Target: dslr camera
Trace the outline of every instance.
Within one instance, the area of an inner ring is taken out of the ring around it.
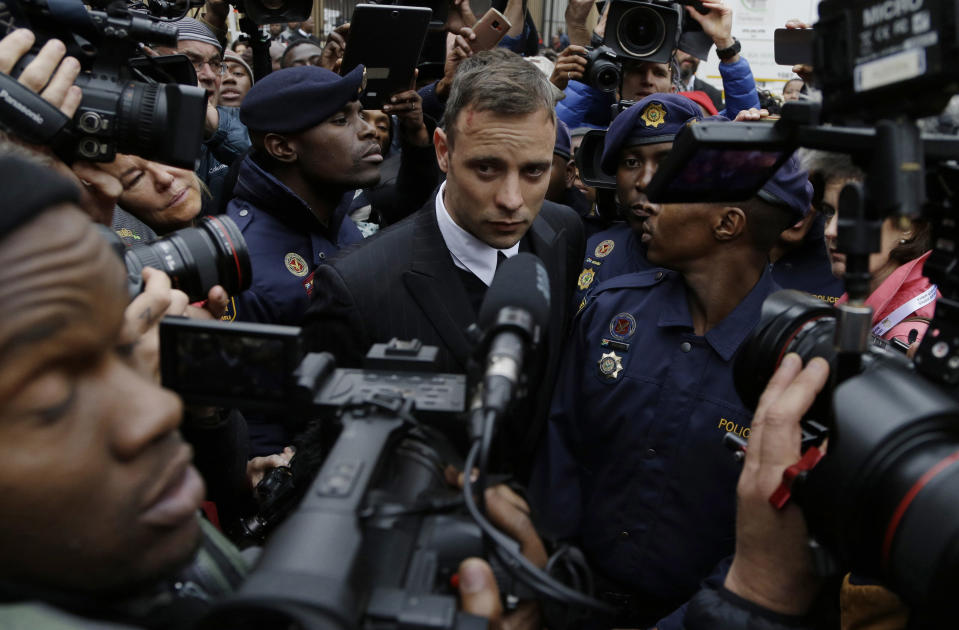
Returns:
[[[665,63],[669,61],[679,44],[680,37],[686,25],[684,3],[658,0],[610,0],[604,43],[615,55],[627,59],[633,59],[657,63]]]
[[[619,86],[622,76],[622,62],[635,61],[658,63],[669,63],[676,49],[682,46],[691,53],[703,57],[712,43],[703,33],[698,23],[688,19],[684,5],[694,6],[702,14],[709,13],[698,0],[609,0],[609,8],[604,38],[589,49],[587,67],[584,73],[584,82],[599,91],[614,92]]]
[[[60,157],[69,163],[78,160],[110,162],[118,152],[138,155],[148,159],[192,169],[200,151],[206,108],[206,92],[196,86],[195,72],[184,56],[145,57],[140,54],[140,44],[176,46],[177,26],[131,10],[121,2],[110,4],[105,11],[89,10],[78,0],[1,0],[0,17],[10,30],[18,27],[29,28],[36,36],[36,44],[13,69],[12,75],[17,77],[49,39],[59,39],[65,43],[68,54],[80,61],[82,70],[75,83],[83,90],[83,100],[71,122],[56,109],[6,75],[0,76],[0,124],[20,137],[32,142],[51,146]]]
[[[101,233],[124,263],[128,276],[128,291],[131,300],[140,294],[144,287],[142,272],[146,266],[166,272],[173,287],[186,293],[192,302],[204,300],[212,286],[221,285],[229,295],[236,295],[249,288],[253,279],[248,247],[238,227],[227,215],[201,217],[195,226],[184,228],[150,242],[128,246],[109,228],[101,226]]]

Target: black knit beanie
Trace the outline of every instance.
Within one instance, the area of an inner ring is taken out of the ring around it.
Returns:
[[[64,202],[77,202],[79,198],[79,191],[73,183],[51,169],[21,158],[9,155],[0,155],[0,189],[3,199],[0,203],[0,240],[47,208]]]

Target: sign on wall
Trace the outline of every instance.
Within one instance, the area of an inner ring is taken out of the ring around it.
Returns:
[[[757,83],[773,91],[779,91],[787,80],[795,76],[789,66],[776,65],[774,59],[774,30],[783,27],[788,20],[797,19],[813,24],[818,18],[818,0],[726,0],[733,9],[733,22],[732,33],[742,44],[742,55],[748,60]],[[697,75],[721,89],[722,85],[718,67],[719,61],[713,48],[710,53],[709,59],[701,64]]]

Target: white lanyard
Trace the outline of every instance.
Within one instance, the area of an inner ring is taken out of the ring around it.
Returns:
[[[872,334],[878,337],[882,337],[892,328],[904,320],[907,316],[935,300],[937,292],[937,285],[932,285],[927,291],[913,298],[909,301],[896,309],[872,328]]]

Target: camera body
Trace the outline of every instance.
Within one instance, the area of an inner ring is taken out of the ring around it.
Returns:
[[[49,39],[59,39],[67,45],[67,53],[80,61],[82,70],[75,82],[83,91],[82,101],[72,121],[65,123],[53,146],[64,160],[112,161],[118,152],[140,155],[145,158],[192,169],[200,152],[206,108],[206,92],[197,86],[177,84],[172,77],[190,77],[195,84],[195,75],[186,58],[169,58],[159,63],[140,56],[139,43],[176,46],[178,27],[129,10],[122,4],[112,4],[106,12],[87,10],[79,0],[6,0],[0,3],[0,15],[7,14],[13,26],[30,28],[37,37],[33,48],[12,70],[16,77]],[[23,137],[31,138],[37,135],[31,128],[37,125],[37,119],[11,116],[5,113],[0,123]]]
[[[598,91],[611,93],[619,89],[622,78],[622,71],[616,53],[608,46],[603,45],[588,49],[587,60],[587,65],[584,71],[583,82]]]
[[[619,58],[659,63],[668,63],[679,45],[685,22],[685,11],[682,4],[678,2],[655,0],[610,0],[610,5],[605,32],[604,43]]]

